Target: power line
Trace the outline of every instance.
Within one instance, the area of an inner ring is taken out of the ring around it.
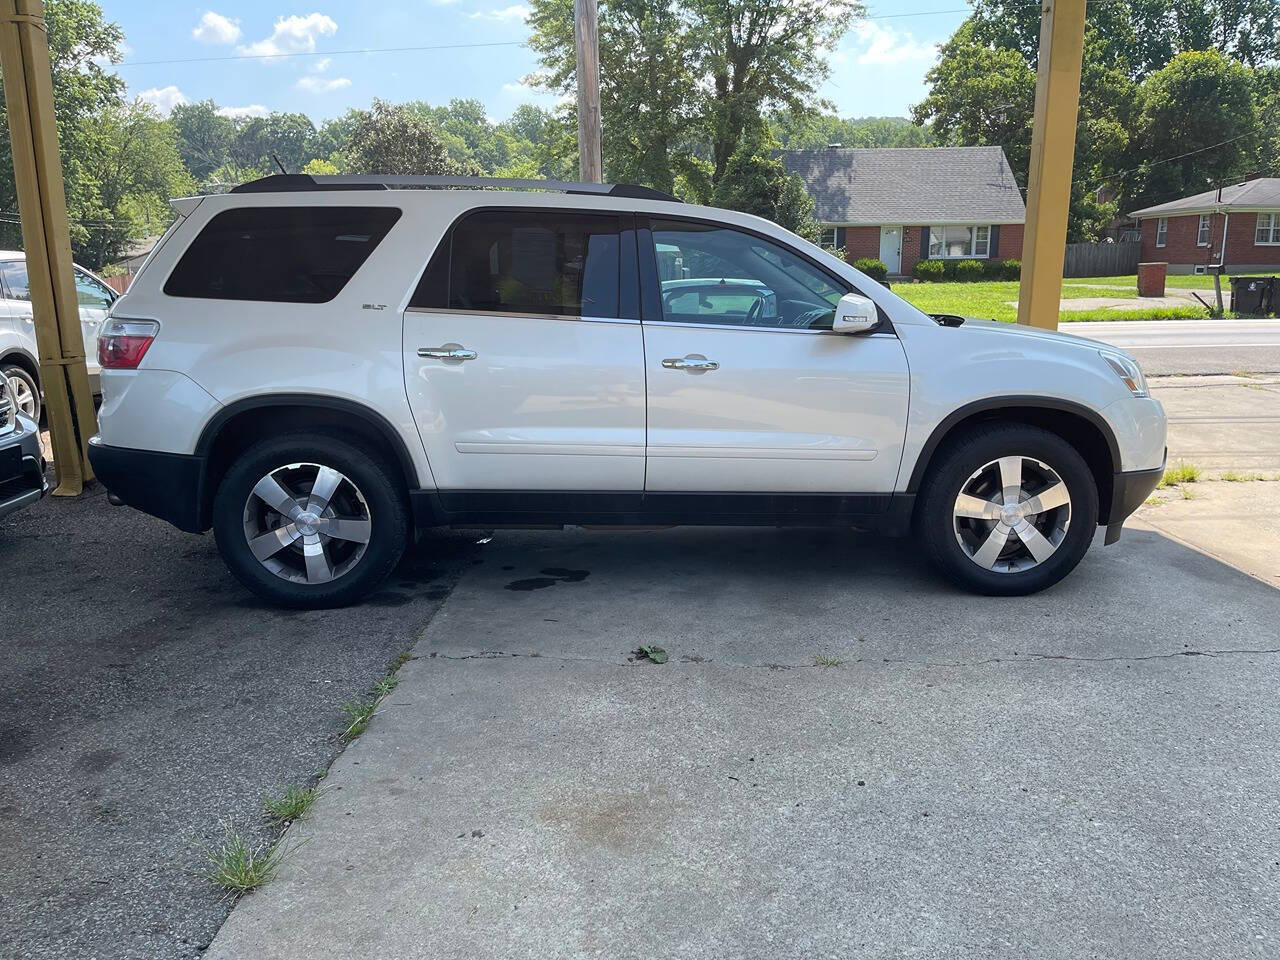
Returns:
[[[317,57],[325,57],[354,54],[367,54],[428,51],[512,46],[521,46],[525,41],[504,41],[502,42],[484,42],[457,44],[447,44],[378,48],[367,48],[327,51],[313,51],[258,55],[247,55],[243,54],[208,57],[161,59],[142,61],[124,61],[114,66],[119,67],[134,66],[256,60],[274,60],[290,58]]]

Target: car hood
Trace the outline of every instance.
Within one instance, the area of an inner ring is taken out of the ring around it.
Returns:
[[[1126,356],[1131,356],[1122,349],[1098,340],[1017,324],[966,318],[963,324],[955,329],[962,335],[967,331],[972,334],[1028,338],[1092,350],[1105,349]]]

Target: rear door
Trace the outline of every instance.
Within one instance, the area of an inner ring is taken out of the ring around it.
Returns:
[[[75,268],[75,283],[88,373],[92,376],[100,372],[97,356],[97,342],[100,328],[115,298],[114,293],[102,283],[85,271]]]
[[[475,210],[455,223],[436,250],[404,317],[404,361],[408,398],[446,509],[461,510],[504,504],[522,509],[537,503],[555,504],[549,493],[599,494],[621,510],[636,506],[643,489],[645,429],[644,350],[637,305],[635,237],[628,218],[606,213],[519,208]]]
[[[835,304],[850,286],[787,246],[752,232],[691,220],[654,220],[639,236],[645,297],[644,314],[648,407],[647,491],[714,493],[891,494],[904,441],[909,385],[905,351],[890,327],[863,336],[831,332]],[[888,503],[880,495],[868,504]]]

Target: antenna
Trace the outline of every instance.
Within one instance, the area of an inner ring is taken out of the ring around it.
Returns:
[[[282,163],[276,155],[277,154],[271,153],[271,158],[279,169],[282,174],[287,175],[288,172]]]

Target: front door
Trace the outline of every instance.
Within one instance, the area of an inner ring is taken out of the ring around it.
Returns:
[[[90,377],[100,373],[97,354],[97,345],[100,328],[115,298],[114,292],[85,272],[78,269],[75,272],[75,282],[86,360],[86,367]]]
[[[638,498],[644,484],[645,398],[642,330],[634,307],[621,298],[619,274],[621,235],[619,217],[595,213],[487,210],[468,214],[443,240],[405,314],[403,344],[408,397],[444,507],[466,511],[501,503],[504,492],[629,491]]]
[[[903,228],[899,226],[882,226],[880,241],[880,259],[887,265],[889,275],[899,275],[901,271],[901,261]]]
[[[903,446],[909,388],[907,363],[901,343],[891,332],[847,335],[831,332],[835,304],[848,289],[844,282],[785,246],[749,233],[689,221],[654,220],[652,230],[657,292],[661,319],[645,319],[645,358],[648,388],[648,455],[646,492],[881,494],[892,493]]]

